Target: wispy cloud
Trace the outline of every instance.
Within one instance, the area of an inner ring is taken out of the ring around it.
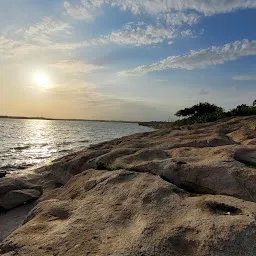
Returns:
[[[54,43],[54,39],[58,38],[67,39],[72,33],[72,27],[67,22],[49,17],[44,17],[41,21],[35,24],[25,28],[12,28],[8,33],[4,33],[0,34],[0,52],[3,58],[8,58],[22,56],[20,55],[32,54],[36,51],[44,51],[51,48]]]
[[[93,20],[95,16],[97,13],[98,8],[104,3],[104,0],[81,0],[79,4],[73,5],[68,1],[65,1],[64,3],[64,7],[67,13],[68,14],[72,17],[76,19],[89,21]]]
[[[63,60],[53,64],[49,64],[49,67],[58,70],[58,71],[70,74],[81,74],[90,73],[98,70],[102,70],[104,68],[101,66],[97,66],[92,64],[88,64],[81,61],[69,60]]]
[[[68,23],[60,20],[54,19],[50,17],[44,17],[41,22],[36,23],[36,24],[24,29],[21,29],[17,30],[17,33],[20,33],[25,35],[26,36],[33,36],[37,35],[41,33],[49,35],[58,32],[63,31],[67,32],[68,31],[72,28]]]
[[[192,25],[198,23],[198,20],[199,22],[201,16],[199,14],[193,13],[178,12],[174,12],[172,13],[164,13],[162,16],[166,23],[173,26],[179,26],[185,24]]]
[[[196,15],[192,16],[190,15],[186,16],[184,13],[185,11],[192,11],[200,13],[207,16],[216,14],[221,13],[225,13],[234,11],[239,9],[256,8],[256,4],[255,0],[216,0],[212,1],[198,0],[153,0],[142,0],[144,1],[136,0],[80,0],[80,3],[74,6],[68,1],[64,1],[64,5],[66,12],[74,18],[79,19],[91,20],[95,15],[98,8],[105,4],[115,7],[119,7],[121,10],[125,11],[129,10],[136,15],[143,13],[147,13],[153,15],[158,15],[162,13],[179,12],[183,12],[182,16],[181,14],[169,18],[176,23],[178,19],[180,23],[181,22],[186,21],[188,24],[196,21],[197,17]]]
[[[176,37],[176,31],[172,29],[161,26],[156,26],[148,25],[143,27],[139,26],[135,27],[135,28],[129,25],[122,30],[115,31],[108,35],[101,38],[104,41],[109,43],[122,44],[129,44],[138,46],[145,45],[160,43],[168,39],[172,39],[172,38]]]
[[[146,25],[143,23],[136,24],[127,23],[122,29],[114,31],[107,35],[103,35],[98,38],[87,40],[81,42],[71,43],[63,43],[53,44],[48,48],[52,49],[69,50],[87,47],[91,46],[95,46],[109,44],[127,45],[142,46],[155,44],[159,43],[163,43],[164,41],[168,41],[177,37],[192,36],[193,34],[191,30],[183,30],[179,31],[178,29],[164,26],[160,25]]]
[[[174,42],[171,39],[178,37],[194,37],[194,32],[187,26],[191,26],[199,22],[202,17],[222,13],[232,12],[239,9],[256,8],[256,4],[255,0],[246,0],[242,1],[238,0],[216,0],[212,1],[198,0],[146,0],[142,1],[134,0],[77,0],[76,2],[66,1],[64,3],[64,7],[67,14],[76,19],[91,21],[101,12],[103,5],[120,8],[123,11],[129,11],[136,15],[145,14],[156,16],[156,25],[147,25],[143,23],[139,24],[128,24],[122,29],[114,31],[107,35],[103,35],[98,38],[76,43],[56,44],[52,48],[73,49],[97,45],[114,43],[115,44],[123,44],[139,46],[161,43],[168,39],[170,45]]]
[[[37,45],[29,43],[28,43],[23,39],[18,39],[20,40],[15,39],[7,38],[4,36],[0,36],[0,54],[2,58],[9,58],[16,57],[20,55],[24,55],[32,52],[39,49]]]
[[[23,39],[27,41],[33,41],[41,43],[46,43],[46,44],[51,42],[51,36],[62,33],[61,34],[61,35],[66,34],[66,35],[70,35],[71,34],[71,30],[72,28],[68,23],[61,20],[56,20],[50,17],[44,17],[40,22],[27,28],[18,29],[15,33],[21,37]]]
[[[243,81],[255,81],[256,79],[256,75],[243,75],[239,76],[235,76],[231,78],[234,80]]]
[[[255,0],[221,0],[208,1],[202,0],[181,0],[177,1],[171,0],[145,0],[141,1],[137,0],[117,0],[113,1],[108,1],[114,6],[119,6],[123,10],[131,10],[134,14],[138,14],[144,12],[152,14],[167,13],[171,11],[186,11],[191,10],[202,13],[205,15],[213,15],[219,13],[223,13],[230,12],[234,11],[238,9],[255,8],[256,4]]]
[[[200,20],[201,16],[197,13],[193,11],[188,14],[187,9],[192,9],[185,6],[187,5],[181,5],[184,7],[180,7],[179,1],[171,1],[175,3],[168,3],[170,2],[165,3],[165,1],[154,1],[154,2],[146,0],[147,1],[126,0],[122,1],[104,0],[80,0],[80,2],[74,5],[67,1],[64,2],[64,6],[66,13],[75,19],[82,20],[92,21],[99,12],[99,10],[103,4],[107,4],[113,7],[117,6],[124,11],[129,10],[133,13],[137,15],[142,13],[155,14],[159,15],[158,19],[159,18],[163,20],[167,24],[173,26],[180,26],[184,24],[192,25],[196,23]],[[198,8],[196,7],[193,9],[198,12]]]
[[[244,56],[251,56],[256,55],[256,40],[254,41],[242,40],[244,41],[238,41],[222,46],[213,46],[209,48],[196,51],[190,51],[188,54],[175,56],[171,56],[159,62],[148,65],[140,66],[134,69],[120,72],[121,75],[142,75],[150,72],[163,70],[174,69],[184,69],[189,70],[206,68],[206,67],[219,64],[222,64],[228,61],[236,60]]]
[[[123,45],[133,45],[138,47],[148,45],[162,43],[166,41],[171,44],[173,39],[179,37],[190,36],[194,35],[191,30],[181,30],[161,25],[147,25],[143,23],[127,23],[122,29],[114,31],[106,35],[102,35],[97,38],[82,41],[70,42],[70,40],[63,40],[60,42],[55,42],[60,40],[55,40],[56,36],[70,35],[72,27],[67,23],[49,18],[44,18],[41,22],[27,28],[14,30],[11,34],[9,33],[8,37],[0,35],[0,51],[3,57],[8,58],[15,56],[25,55],[29,53],[33,53],[35,51],[65,51],[69,50],[71,51],[83,48],[112,44]]]

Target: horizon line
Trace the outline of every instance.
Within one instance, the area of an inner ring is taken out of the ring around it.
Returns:
[[[36,117],[22,116],[4,115],[0,115],[0,119],[6,118],[7,119],[26,119],[43,120],[52,120],[69,121],[90,121],[107,122],[115,122],[132,123],[139,123],[142,121],[138,121],[120,120],[108,120],[92,119],[74,118],[59,118],[41,117]]]

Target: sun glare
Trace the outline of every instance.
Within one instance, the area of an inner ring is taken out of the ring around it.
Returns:
[[[34,75],[34,80],[36,83],[38,85],[42,87],[47,87],[51,84],[50,83],[48,75],[42,72],[36,72]]]

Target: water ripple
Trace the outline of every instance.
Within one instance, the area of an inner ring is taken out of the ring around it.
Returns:
[[[144,132],[152,130],[151,128],[139,126],[138,124],[113,122],[71,121],[43,120],[2,119],[0,119],[0,137],[1,141],[0,148],[0,170],[13,171],[23,170],[27,168],[35,166],[80,150],[94,144],[132,134],[140,132]]]

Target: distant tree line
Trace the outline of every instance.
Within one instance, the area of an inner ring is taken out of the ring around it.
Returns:
[[[205,102],[206,103],[200,103],[189,108],[185,108],[178,111],[175,115],[179,117],[183,117],[185,118],[175,121],[175,125],[188,125],[196,123],[201,123],[212,122],[221,119],[221,118],[237,116],[245,116],[256,115],[256,100],[254,100],[253,105],[249,106],[245,104],[239,105],[235,108],[230,110],[230,111],[225,112],[223,108],[216,106],[216,105]]]

